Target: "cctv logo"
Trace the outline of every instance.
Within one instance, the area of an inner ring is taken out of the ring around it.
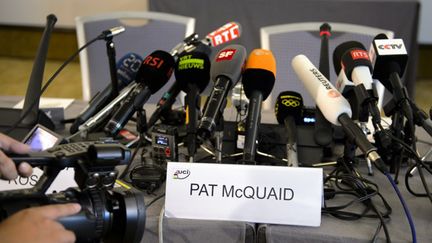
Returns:
[[[232,59],[236,51],[235,49],[226,49],[221,51],[216,59],[216,62],[230,60]]]
[[[403,44],[388,44],[384,45],[379,45],[378,48],[382,50],[397,49],[401,49],[403,46]]]

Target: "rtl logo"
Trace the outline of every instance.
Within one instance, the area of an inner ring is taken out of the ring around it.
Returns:
[[[236,49],[224,49],[226,50],[222,50],[218,55],[216,59],[216,62],[227,60],[231,60],[233,57],[236,51]]]
[[[164,62],[165,61],[158,57],[148,56],[147,56],[143,62],[143,64],[153,67],[156,67],[154,68],[159,69],[163,64]]]
[[[369,60],[369,58],[368,53],[364,50],[351,50],[350,52],[352,59],[356,60],[359,59],[364,59]]]

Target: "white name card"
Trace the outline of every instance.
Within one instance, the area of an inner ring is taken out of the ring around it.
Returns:
[[[321,220],[321,206],[323,191],[323,173],[321,168],[302,168],[271,166],[238,165],[168,162],[165,204],[165,216],[176,218],[241,221],[260,223],[312,226],[320,226]]]
[[[23,177],[19,176],[19,177],[13,180],[0,180],[0,191],[15,190],[26,189],[33,188],[43,173],[42,169],[37,168],[33,168],[33,174],[28,177]],[[70,187],[78,187],[74,179],[74,168],[68,168],[61,171],[51,185],[47,190],[46,194],[63,191]]]

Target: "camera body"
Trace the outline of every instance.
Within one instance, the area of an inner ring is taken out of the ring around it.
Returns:
[[[25,155],[9,155],[16,164],[26,160],[33,166],[44,166],[44,173],[34,188],[0,192],[0,221],[19,211],[28,207],[75,202],[80,204],[82,209],[78,214],[62,218],[58,221],[66,228],[73,231],[77,238],[77,242],[140,242],[144,232],[146,215],[143,193],[133,189],[129,190],[113,187],[118,174],[115,167],[129,162],[131,155],[131,150],[118,143],[84,142],[77,142],[55,146],[45,151],[35,152]],[[68,167],[73,167],[75,171],[75,180],[79,188],[69,188],[61,192],[50,194],[44,194],[61,170]]]

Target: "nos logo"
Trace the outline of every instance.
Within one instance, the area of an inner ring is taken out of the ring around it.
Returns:
[[[235,49],[226,49],[221,51],[216,59],[216,63],[217,62],[225,60],[231,60],[233,57],[236,51]]]
[[[174,177],[172,178],[177,179],[183,179],[187,178],[190,174],[190,170],[186,169],[187,170],[176,170],[174,173]]]

